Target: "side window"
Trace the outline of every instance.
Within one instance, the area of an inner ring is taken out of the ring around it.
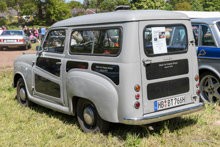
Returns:
[[[119,29],[92,29],[90,30],[81,30],[73,31],[71,34],[70,48],[70,52],[74,54],[75,53],[86,54],[103,55],[103,56],[111,54],[116,55],[119,53],[121,45],[121,30]]]
[[[64,50],[65,36],[66,35],[65,30],[53,30],[49,32],[45,41],[43,45],[43,48],[45,52],[59,53],[63,53]]]
[[[183,52],[187,50],[187,37],[186,30],[184,26],[164,26],[162,27],[146,27],[144,30],[144,46],[145,52],[147,55],[166,54],[178,52]]]
[[[215,44],[210,30],[208,26],[203,26],[202,24],[201,37],[201,41],[203,46],[215,46]]]
[[[193,34],[195,41],[195,45],[198,46],[198,42],[199,38],[198,39],[199,35],[199,25],[192,25]]]

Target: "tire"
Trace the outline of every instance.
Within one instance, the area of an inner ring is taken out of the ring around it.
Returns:
[[[28,48],[29,49],[31,49],[32,45],[33,44],[29,43]]]
[[[106,121],[101,118],[98,113],[93,103],[88,100],[84,99],[79,99],[78,103],[77,104],[77,119],[80,126],[83,132],[88,133],[103,133],[107,131],[108,131],[109,127],[109,122]],[[87,116],[87,121],[85,120],[85,116]],[[88,113],[89,112],[91,113]],[[91,117],[92,116],[94,117]],[[92,118],[94,119],[91,119]]]
[[[203,73],[200,77],[200,83],[201,99],[205,102],[216,102],[220,100],[220,81],[219,77],[214,74],[215,73],[210,72],[207,72]]]
[[[24,50],[28,50],[28,45],[27,43],[24,47]]]
[[[20,78],[17,83],[17,99],[19,104],[24,107],[29,107],[33,104],[32,103],[28,98],[26,89],[24,81],[22,78]]]

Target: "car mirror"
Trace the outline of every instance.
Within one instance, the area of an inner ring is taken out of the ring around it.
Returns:
[[[41,51],[42,50],[41,46],[36,46],[36,48],[35,48],[37,52]]]

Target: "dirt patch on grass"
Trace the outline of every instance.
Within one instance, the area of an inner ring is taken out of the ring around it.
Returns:
[[[23,54],[24,51],[27,54],[36,53],[36,51],[32,50],[26,50],[10,49],[5,49],[7,50],[0,51],[0,67],[11,67],[9,68],[0,69],[0,71],[5,70],[12,69],[13,67],[14,60],[19,56]]]
[[[214,125],[216,125],[220,126],[220,120],[216,121],[212,124]]]

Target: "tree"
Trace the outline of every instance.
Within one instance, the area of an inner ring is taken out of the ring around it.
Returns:
[[[203,9],[202,5],[200,4],[200,0],[192,0],[191,6],[191,10],[194,11],[202,11]]]
[[[80,2],[76,1],[71,1],[67,3],[67,4],[70,9],[75,8],[82,8],[83,6]]]
[[[7,10],[7,3],[3,1],[1,1],[0,4],[0,12],[8,11]]]
[[[165,3],[165,10],[173,10],[174,9],[172,5],[169,3]]]
[[[140,9],[165,9],[165,0],[132,0],[131,3],[131,9],[135,9],[133,10]]]
[[[204,0],[203,3],[203,7],[205,11],[220,11],[220,5],[219,0]]]
[[[104,10],[110,11],[114,11],[115,7],[119,6],[120,5],[129,5],[129,0],[105,0],[102,2],[101,3],[99,7],[101,10],[102,12],[103,10],[106,11]]]
[[[177,3],[174,8],[175,10],[179,10],[186,11],[190,10],[191,8],[190,4],[187,2],[183,2],[181,3]]]

